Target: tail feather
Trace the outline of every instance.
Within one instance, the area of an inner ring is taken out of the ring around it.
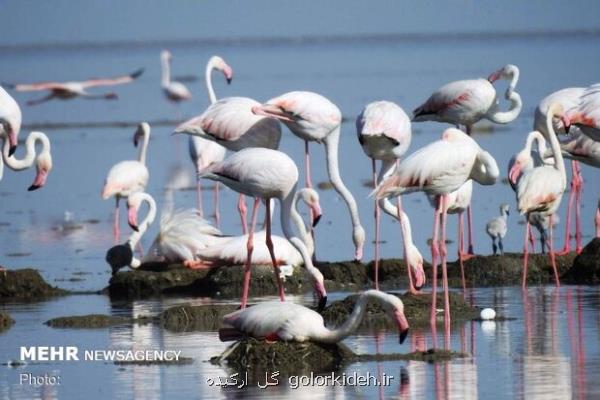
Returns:
[[[394,174],[384,180],[370,193],[370,197],[375,197],[376,199],[380,199],[392,196],[396,196],[402,193],[404,189],[401,185],[401,179],[398,174]]]

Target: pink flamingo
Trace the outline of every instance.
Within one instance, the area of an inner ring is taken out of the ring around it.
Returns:
[[[203,169],[212,163],[221,161],[225,158],[226,149],[215,141],[202,138],[202,137],[190,135],[188,139],[188,146],[190,157],[195,166],[197,177],[197,189],[198,207],[201,216],[203,215],[202,196],[201,182],[199,176]],[[213,104],[217,101],[211,78],[213,70],[217,70],[223,73],[229,85],[233,77],[233,72],[231,67],[219,56],[212,56],[207,63],[205,73],[205,81],[207,88],[210,103]],[[219,183],[216,181],[214,189],[215,220],[217,227],[220,225],[219,198]]]
[[[565,240],[563,248],[557,255],[568,254],[571,250],[571,211],[575,206],[576,221],[575,228],[576,250],[578,253],[582,251],[580,214],[581,202],[581,193],[583,189],[583,179],[581,173],[579,162],[574,158],[571,163],[572,174],[567,211],[565,230]],[[578,106],[585,89],[580,87],[570,87],[554,92],[542,99],[535,111],[534,124],[534,128],[542,133],[547,140],[549,140],[549,133],[546,127],[546,115],[549,105],[556,102],[562,106],[564,110],[570,110]],[[557,133],[562,134],[567,133],[560,118],[553,121],[553,128]],[[572,128],[580,133],[579,127],[573,126]]]
[[[18,142],[18,135],[20,131],[22,119],[21,109],[13,97],[0,86],[0,138],[8,139],[9,146],[9,150],[8,154],[11,155],[15,152]]]
[[[576,107],[566,110],[568,117],[572,124],[578,126],[584,134],[596,141],[600,141],[600,84],[594,84],[584,90],[579,99],[579,103]]]
[[[457,129],[451,128],[443,132],[442,139],[423,147],[410,155],[399,164],[395,174],[382,181],[374,192],[377,199],[423,190],[426,194],[438,196],[438,203],[434,215],[434,226],[432,242],[433,288],[430,321],[433,329],[435,329],[437,269],[437,257],[441,253],[445,310],[445,321],[446,345],[449,346],[450,324],[450,311],[446,264],[446,218],[447,198],[448,194],[460,188],[467,180],[472,179],[483,185],[491,185],[495,183],[499,174],[496,162],[490,154],[485,151],[469,136]],[[437,233],[441,217],[441,240]]]
[[[40,82],[28,84],[15,84],[5,83],[6,86],[19,92],[42,91],[50,91],[48,95],[39,99],[27,101],[27,106],[36,105],[46,102],[55,98],[65,100],[81,97],[87,99],[105,99],[109,100],[117,98],[117,93],[111,92],[100,94],[92,94],[87,91],[88,88],[103,86],[111,86],[129,83],[134,81],[142,75],[144,69],[142,68],[128,75],[109,78],[96,78],[83,81],[57,82]]]
[[[325,97],[316,93],[304,91],[295,91],[286,93],[270,100],[262,105],[253,107],[252,111],[257,114],[272,117],[284,123],[290,130],[294,134],[305,141],[306,184],[308,188],[313,186],[310,177],[310,164],[308,148],[308,142],[313,141],[325,144],[328,175],[331,183],[347,205],[353,227],[352,236],[355,249],[355,260],[362,260],[365,232],[361,225],[356,201],[344,184],[339,174],[338,155],[338,147],[341,130],[342,114],[338,107]]]
[[[285,154],[279,151],[265,148],[248,148],[239,151],[219,163],[212,164],[203,172],[202,177],[221,182],[233,190],[255,198],[248,235],[247,248],[248,258],[245,266],[241,308],[246,308],[251,272],[251,260],[253,249],[253,237],[256,220],[256,212],[260,199],[264,200],[266,205],[265,219],[266,231],[266,242],[278,282],[280,300],[284,301],[285,297],[278,264],[276,259],[271,238],[270,198],[278,199],[281,204],[281,223],[284,235],[302,255],[306,267],[313,275],[315,290],[319,299],[320,309],[326,302],[326,294],[322,274],[314,267],[308,250],[302,240],[295,235],[291,228],[290,222],[298,178],[298,170],[293,161]]]
[[[515,65],[507,64],[507,65],[493,73],[486,79],[477,79],[454,81],[443,86],[434,92],[427,101],[413,111],[412,122],[433,121],[450,123],[457,126],[464,125],[468,135],[471,134],[472,125],[482,119],[487,119],[495,123],[504,124],[511,122],[518,116],[522,108],[521,97],[515,90],[519,77],[519,69]],[[499,79],[511,80],[504,96],[510,103],[510,108],[506,111],[500,111],[496,91],[492,83]],[[472,213],[470,205],[467,210],[469,244],[468,253],[473,255]]]
[[[370,298],[377,300],[388,315],[392,319],[397,323],[399,332],[399,340],[402,344],[409,332],[409,325],[404,313],[404,306],[401,300],[396,296],[376,290],[369,290],[360,294],[357,300],[353,311],[348,320],[338,328],[332,329],[326,327],[322,315],[304,306],[289,302],[281,302],[273,301],[260,303],[251,307],[233,312],[223,317],[223,326],[219,331],[219,337],[221,341],[239,340],[245,337],[251,337],[275,341],[290,341],[301,342],[310,341],[322,343],[338,343],[351,334],[358,328],[366,311],[367,302]]]
[[[570,123],[560,103],[551,103],[547,108],[546,125],[555,165],[541,165],[528,170],[523,175],[518,181],[517,188],[517,200],[519,212],[528,216],[524,248],[524,260],[522,285],[524,289],[526,285],[528,254],[527,243],[530,228],[529,213],[537,212],[544,216],[550,216],[550,226],[552,226],[552,216],[559,207],[566,185],[566,174],[559,142],[553,127],[553,118],[557,117],[562,119],[564,126],[568,128]],[[549,252],[557,286],[560,285],[553,247],[553,240],[552,229],[550,229]]]
[[[0,179],[2,174],[2,169],[3,161],[11,170],[18,171],[25,170],[32,166],[35,161],[36,165],[36,175],[33,182],[28,189],[30,192],[36,190],[44,186],[48,176],[53,166],[51,152],[51,146],[50,141],[44,133],[38,131],[34,131],[29,134],[25,141],[25,146],[26,152],[23,159],[17,159],[14,154],[9,156],[11,146],[9,142],[5,139],[2,151],[2,160],[0,160]],[[41,144],[42,148],[38,155],[36,152],[36,145],[37,141]]]
[[[377,101],[368,104],[362,111],[356,119],[356,126],[358,139],[365,153],[372,161],[373,186],[376,187],[378,183],[376,168],[376,160],[381,160],[381,175],[391,168],[400,157],[405,154],[410,144],[412,135],[410,120],[402,108],[392,102],[386,101]],[[375,289],[379,289],[379,251],[380,229],[380,209],[377,201],[375,201],[374,211],[375,225]],[[409,271],[409,290],[414,293],[414,290]]]
[[[123,161],[116,164],[110,169],[106,178],[102,191],[102,198],[107,199],[113,195],[115,198],[115,212],[113,232],[115,242],[118,242],[120,234],[119,223],[119,202],[120,198],[126,198],[130,195],[137,192],[143,192],[147,184],[149,177],[149,173],[145,163],[150,134],[150,127],[148,123],[142,122],[138,126],[133,138],[134,144],[137,148],[140,136],[143,142],[139,152],[138,160],[133,160]]]

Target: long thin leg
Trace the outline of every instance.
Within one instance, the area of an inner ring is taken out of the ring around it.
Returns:
[[[285,297],[283,284],[279,268],[276,257],[274,251],[273,244],[271,236],[271,214],[270,210],[271,206],[271,201],[267,198],[266,205],[265,219],[266,229],[266,244],[269,251],[276,278],[278,283],[279,296],[281,301],[285,301]]]
[[[577,179],[576,182],[575,202],[576,224],[576,229],[575,233],[576,239],[576,251],[578,255],[583,250],[581,234],[581,199],[583,187],[583,182],[580,165],[578,161],[573,161],[575,174]]]
[[[201,178],[198,177],[197,180],[196,188],[197,194],[197,205],[200,217],[202,218],[204,217],[203,208],[202,193]]]
[[[529,231],[529,242],[531,246],[531,249],[532,253],[535,253],[535,242],[533,233],[531,225],[530,224],[528,229]],[[542,251],[543,253],[543,248]]]
[[[527,274],[528,256],[528,244],[530,229],[530,224],[528,218],[527,220],[525,232],[524,249],[523,269],[522,282],[522,288],[525,289],[526,287]]]
[[[305,140],[305,184],[308,189],[313,187],[311,176],[310,155],[309,146],[309,142]],[[310,232],[313,242],[316,243],[314,226],[313,228],[312,223],[314,217],[312,208],[309,211],[309,216],[311,223],[309,224],[310,228]],[[312,258],[315,263],[317,258],[316,253],[316,245],[315,247]]]
[[[437,196],[437,207],[434,211],[434,225],[431,245],[432,261],[432,297],[430,313],[430,323],[432,331],[433,348],[437,347],[437,331],[436,322],[437,276],[437,258],[439,254],[438,242],[439,230],[439,222],[441,206],[441,200],[440,196]]]
[[[441,198],[442,207],[441,234],[440,246],[441,250],[442,275],[443,279],[444,299],[445,344],[445,348],[449,350],[450,344],[450,325],[451,319],[450,315],[449,292],[447,273],[447,259],[446,236],[446,222],[447,218],[446,207],[447,195],[442,195]]]
[[[565,227],[565,240],[563,248],[558,254],[561,255],[568,254],[570,251],[570,241],[571,237],[570,233],[571,219],[571,211],[573,207],[575,198],[575,177],[574,172],[571,181],[569,195],[567,210],[566,222]],[[573,166],[572,171],[574,171]]]
[[[374,204],[375,231],[375,278],[374,276],[375,284],[375,289],[379,291],[379,251],[380,229],[380,211],[377,198],[375,199]],[[376,188],[377,186],[376,159],[372,159],[372,167],[373,187]]]
[[[244,271],[243,288],[240,308],[246,308],[250,283],[251,267],[252,255],[254,247],[253,243],[254,229],[256,224],[257,210],[261,200],[255,197],[252,212],[250,230],[248,234],[247,247],[247,258],[245,267]]]
[[[550,232],[549,243],[550,247],[549,251],[555,279],[556,285],[558,287],[560,287],[560,284],[559,277],[556,264],[555,255],[553,248],[553,230],[552,226],[553,220],[553,215],[552,215],[548,218],[550,218]]]
[[[473,230],[472,209],[470,204],[467,208],[468,229],[468,254],[472,255],[474,254],[473,245]]]
[[[459,230],[458,234],[459,238],[459,248],[458,255],[461,272],[461,279],[463,290],[463,298],[466,298],[466,282],[464,268],[464,261],[462,255],[464,251],[464,239],[463,214],[461,211],[458,215],[458,222]]]
[[[114,224],[113,228],[114,244],[118,244],[120,239],[120,235],[119,216],[119,196],[115,196],[116,201],[115,202]]]
[[[596,211],[595,218],[596,237],[599,238],[600,238],[600,202]]]
[[[497,250],[496,239],[495,237],[493,238],[492,239],[492,243],[493,255],[496,255],[497,254]]]
[[[215,182],[214,191],[214,201],[215,209],[214,214],[216,226],[219,230],[220,228],[220,211],[219,192],[220,184],[219,182]]]
[[[500,252],[501,255],[504,255],[503,244],[502,237],[500,237],[502,236],[498,237],[498,245]]]
[[[405,228],[402,216],[403,212],[402,211],[402,207],[401,198],[400,195],[397,199],[397,210],[398,214],[397,217],[400,223],[402,239],[403,245],[404,259],[406,266],[409,284],[409,293],[416,295],[420,294],[415,288],[412,277],[411,270],[409,263],[407,251],[408,247],[407,237],[405,232]]]
[[[238,202],[238,210],[240,215],[242,227],[242,232],[244,235],[248,233],[247,218],[247,209],[245,200],[245,196],[242,194],[240,194]]]
[[[48,94],[48,95],[41,98],[36,99],[27,101],[27,103],[25,103],[29,106],[32,106],[40,104],[48,101],[54,98],[55,96],[52,92]]]

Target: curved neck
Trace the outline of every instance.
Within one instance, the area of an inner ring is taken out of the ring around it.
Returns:
[[[495,123],[501,124],[505,124],[511,122],[517,118],[520,113],[522,109],[522,101],[520,95],[516,92],[513,91],[509,88],[507,91],[507,95],[510,90],[512,92],[509,94],[507,98],[510,102],[510,108],[506,111],[500,111],[498,105],[496,104],[489,110],[485,117]]]
[[[129,237],[128,242],[132,250],[133,251],[140,240],[148,228],[153,222],[156,216],[156,204],[153,198],[148,194],[146,193],[136,194],[142,198],[142,202],[146,202],[148,204],[149,208],[148,212],[142,222],[138,224],[138,231],[134,231]]]
[[[214,59],[211,57],[208,62],[206,66],[205,73],[205,81],[208,93],[209,100],[211,104],[214,104],[217,100],[212,83],[212,72],[215,67]]]
[[[141,145],[138,157],[138,161],[145,165],[147,150],[147,149],[149,142],[149,131],[145,129],[143,131],[142,147]]]
[[[300,238],[306,246],[311,256],[314,252],[314,243],[308,229],[305,224],[303,219],[299,213],[298,208],[298,202],[302,199],[301,195],[301,191],[297,191],[293,197],[293,203],[294,205],[290,211],[290,215],[300,234]]]
[[[486,151],[481,150],[477,155],[475,164],[471,174],[470,178],[483,185],[491,185],[495,183],[499,175],[499,171],[498,166],[494,158]]]
[[[554,129],[552,121],[555,115],[556,111],[552,104],[549,109],[546,116],[546,127],[548,134],[550,142],[550,146],[555,160],[554,167],[560,172],[563,179],[564,184],[566,185],[566,172],[563,159],[562,153],[558,139]]]
[[[328,174],[331,182],[335,189],[341,196],[346,204],[350,213],[353,229],[355,231],[362,228],[359,217],[356,201],[344,184],[339,173],[338,156],[338,150],[340,131],[341,127],[337,126],[325,139],[324,142],[326,149],[326,157]]]
[[[349,318],[339,327],[335,329],[326,329],[324,336],[320,338],[320,341],[332,343],[339,342],[354,332],[359,327],[366,309],[369,298],[373,298],[377,300],[381,303],[388,302],[382,293],[377,290],[369,290],[360,294],[356,302],[353,310]]]
[[[161,84],[164,88],[170,84],[170,66],[169,62],[168,57],[164,56],[162,57],[161,58]]]
[[[35,145],[36,141],[40,141],[42,144],[42,150],[40,154],[50,151],[50,142],[47,136],[41,132],[34,131],[29,134],[25,142],[26,151],[25,156],[22,160],[17,159],[14,155],[9,157],[8,154],[10,146],[8,140],[4,139],[3,154],[3,158],[8,167],[16,171],[27,169],[33,165],[36,154]]]

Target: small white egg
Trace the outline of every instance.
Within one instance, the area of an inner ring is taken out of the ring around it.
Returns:
[[[496,316],[496,312],[491,308],[486,308],[482,310],[480,314],[481,319],[486,320],[493,320]]]

